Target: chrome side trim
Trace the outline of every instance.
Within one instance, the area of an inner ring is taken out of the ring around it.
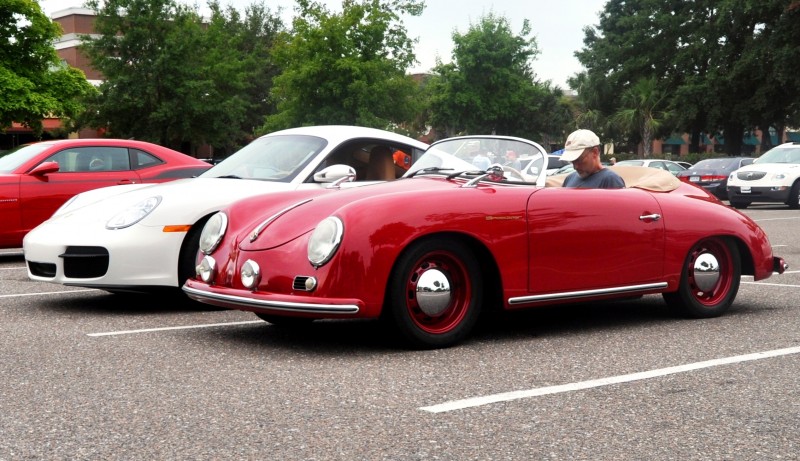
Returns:
[[[195,289],[187,286],[183,286],[183,291],[192,299],[202,302],[216,301],[238,306],[260,308],[288,312],[323,314],[355,314],[359,312],[359,306],[350,304],[337,305],[333,304],[317,304],[259,300],[245,297],[213,293]]]
[[[576,291],[538,295],[509,298],[509,305],[527,304],[558,300],[578,299],[596,296],[618,294],[628,294],[658,289],[662,289],[668,286],[667,282],[656,283],[626,286],[610,288]]]
[[[311,201],[313,199],[307,199],[294,204],[289,206],[279,211],[275,214],[271,216],[264,221],[255,228],[252,232],[250,236],[250,242],[254,242],[258,238],[263,229],[282,215],[306,203]]]

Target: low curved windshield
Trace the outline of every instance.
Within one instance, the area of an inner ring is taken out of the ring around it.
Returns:
[[[774,148],[768,151],[753,162],[758,164],[770,163],[800,164],[800,146],[785,148]]]
[[[327,140],[318,137],[305,135],[277,135],[258,138],[226,159],[199,176],[205,178],[216,178],[223,177],[262,180],[284,182],[290,182],[327,145]]]
[[[534,143],[516,138],[492,137],[475,137],[469,136],[447,139],[433,144],[411,167],[404,176],[414,175],[417,171],[430,168],[452,169],[452,172],[484,171],[494,163],[519,169],[519,158],[532,158],[542,164],[544,160],[544,151]],[[536,181],[537,177],[529,179]]]
[[[29,144],[8,152],[0,153],[0,173],[9,173],[17,168],[49,147],[48,145],[42,144]]]

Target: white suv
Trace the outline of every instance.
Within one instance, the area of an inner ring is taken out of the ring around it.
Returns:
[[[753,202],[772,202],[785,203],[792,209],[800,208],[800,143],[785,143],[768,151],[755,160],[753,164],[741,167],[730,174],[727,185],[728,198],[731,205],[736,208],[745,208]]]

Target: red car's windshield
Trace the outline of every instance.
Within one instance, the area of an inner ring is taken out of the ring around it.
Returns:
[[[13,171],[18,167],[43,151],[49,147],[48,145],[39,143],[37,144],[24,145],[8,152],[0,153],[0,173],[9,173]]]

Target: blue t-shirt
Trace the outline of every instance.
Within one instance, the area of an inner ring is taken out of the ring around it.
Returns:
[[[577,172],[572,173],[566,177],[563,183],[563,187],[580,188],[625,188],[624,180],[614,172],[607,168],[604,168],[585,178],[581,178]]]
[[[486,156],[482,154],[478,154],[472,159],[472,164],[478,168],[483,171],[487,170],[491,165],[490,159]]]

